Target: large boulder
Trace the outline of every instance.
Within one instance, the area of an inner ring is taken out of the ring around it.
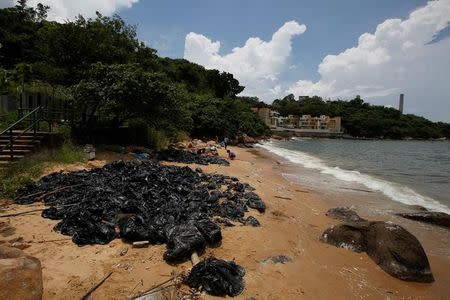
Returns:
[[[0,246],[0,299],[28,299],[33,300],[42,298],[43,288],[42,274],[40,261],[36,258],[30,256],[26,256],[21,250],[4,246]]]
[[[349,224],[340,224],[327,229],[320,238],[321,241],[335,246],[359,252],[365,251],[382,269],[391,275],[400,279],[408,281],[427,282],[433,282],[434,280],[426,254],[419,241],[410,233],[401,226],[388,222],[369,222],[363,221]]]
[[[237,137],[238,143],[244,144],[253,144],[257,142],[254,138],[248,136],[247,134],[243,133],[244,134],[239,134]]]
[[[385,271],[391,275],[400,279],[409,281],[426,282],[433,282],[434,280],[426,254],[420,243],[414,236],[401,226],[388,222],[370,222],[362,218],[354,211],[346,207],[337,207],[329,210],[326,215],[332,218],[344,221],[346,223],[333,226],[324,231],[319,240],[337,247],[344,248],[357,252],[365,252]]]
[[[438,212],[420,211],[422,212],[404,213],[397,213],[396,215],[409,219],[423,222],[428,223],[446,228],[450,228],[450,215],[442,212]]]
[[[331,227],[324,231],[324,232],[320,238],[320,241],[333,245],[340,248],[344,248],[356,252],[365,252],[367,249],[366,241],[365,239],[366,231],[368,231],[368,225],[348,224],[339,224],[339,225]]]
[[[382,269],[391,275],[400,279],[408,281],[427,282],[433,282],[434,280],[426,254],[417,238],[401,226],[388,222],[371,222],[366,237],[367,248],[366,252]]]

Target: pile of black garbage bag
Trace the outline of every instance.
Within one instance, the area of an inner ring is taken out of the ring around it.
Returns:
[[[244,282],[243,277],[245,274],[245,269],[231,261],[222,260],[211,257],[194,266],[186,279],[186,283],[191,287],[197,289],[202,289],[212,295],[219,296],[237,296],[244,290]]]
[[[188,167],[164,166],[155,161],[126,162],[118,161],[101,168],[68,173],[54,173],[44,177],[39,181],[22,189],[19,196],[15,201],[21,204],[28,204],[42,198],[49,207],[41,213],[43,217],[60,221],[53,230],[72,237],[73,242],[79,245],[94,244],[106,244],[118,237],[128,241],[148,241],[154,244],[167,244],[167,250],[164,255],[164,259],[171,263],[181,262],[189,258],[194,251],[201,253],[207,245],[219,245],[222,238],[220,227],[213,221],[213,217],[245,223],[244,214],[250,207],[264,213],[265,205],[259,196],[253,192],[253,188],[247,184],[239,182],[237,178],[220,175],[203,173],[201,169],[192,170]]]
[[[214,164],[229,166],[229,162],[226,160],[217,156],[211,156],[199,154],[193,152],[176,149],[169,149],[158,152],[157,157],[158,160],[173,162],[188,163],[194,163],[203,165]]]

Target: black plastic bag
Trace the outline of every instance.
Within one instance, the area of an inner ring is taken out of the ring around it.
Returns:
[[[195,225],[197,229],[198,229],[205,239],[208,244],[211,245],[217,245],[221,242],[222,238],[221,231],[220,227],[215,223],[212,221],[208,219],[204,219],[204,220],[197,221]]]
[[[231,261],[220,260],[213,257],[211,257],[194,266],[186,280],[186,283],[192,288],[198,289],[201,287],[209,294],[216,296],[237,296],[244,290],[244,282],[243,277],[245,274],[245,269]]]
[[[246,200],[246,205],[250,207],[251,208],[256,209],[260,212],[262,213],[265,212],[266,206],[260,197],[256,194],[252,192],[250,192],[246,194],[245,193],[244,197]]]
[[[189,225],[180,225],[178,226],[173,226],[167,230],[167,244],[168,250],[165,252],[163,257],[166,261],[175,263],[183,261],[190,258],[191,254],[195,251],[199,252],[199,253],[203,252],[206,247],[206,241],[202,235],[195,226]]]

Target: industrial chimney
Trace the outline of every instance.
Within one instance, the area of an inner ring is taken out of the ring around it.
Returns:
[[[403,114],[404,102],[404,94],[400,94],[399,99],[399,110],[401,114]]]

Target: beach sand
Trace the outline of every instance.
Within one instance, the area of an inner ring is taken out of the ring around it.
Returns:
[[[201,258],[209,256],[235,261],[246,269],[244,292],[235,299],[246,299],[252,297],[258,299],[450,299],[450,260],[448,256],[435,254],[430,250],[436,242],[432,238],[418,237],[427,253],[436,282],[429,284],[406,282],[392,277],[383,271],[365,253],[356,253],[319,242],[319,237],[325,229],[338,222],[325,216],[326,211],[333,206],[318,189],[307,189],[285,180],[282,175],[285,166],[283,162],[261,150],[236,148],[237,159],[231,162],[230,167],[212,165],[208,166],[189,165],[194,168],[199,166],[206,172],[224,174],[237,177],[253,186],[267,205],[267,211],[263,214],[251,210],[248,214],[254,216],[261,222],[261,227],[238,226],[222,228],[223,240],[219,248],[208,248]],[[44,287],[44,299],[78,299],[91,287],[112,270],[114,274],[93,294],[92,299],[123,299],[136,292],[148,288],[169,278],[172,273],[190,269],[190,262],[175,266],[168,265],[162,258],[165,248],[164,244],[147,248],[136,249],[118,239],[109,244],[79,247],[72,243],[70,239],[51,230],[57,221],[45,219],[37,213],[0,220],[14,229],[1,233],[0,240],[5,241],[20,237],[27,241],[33,241],[25,252],[40,259],[43,267]],[[76,170],[88,167],[98,167],[118,156],[108,155],[105,159],[84,164],[54,167],[48,171]],[[285,255],[292,258],[292,262],[274,264],[265,260],[270,256]],[[38,206],[21,206],[12,204],[5,210],[11,213],[42,207]],[[413,234],[420,229],[411,222]],[[38,242],[59,239],[63,241],[40,243]],[[201,299],[216,299],[205,294]],[[221,156],[226,153],[220,149]]]

